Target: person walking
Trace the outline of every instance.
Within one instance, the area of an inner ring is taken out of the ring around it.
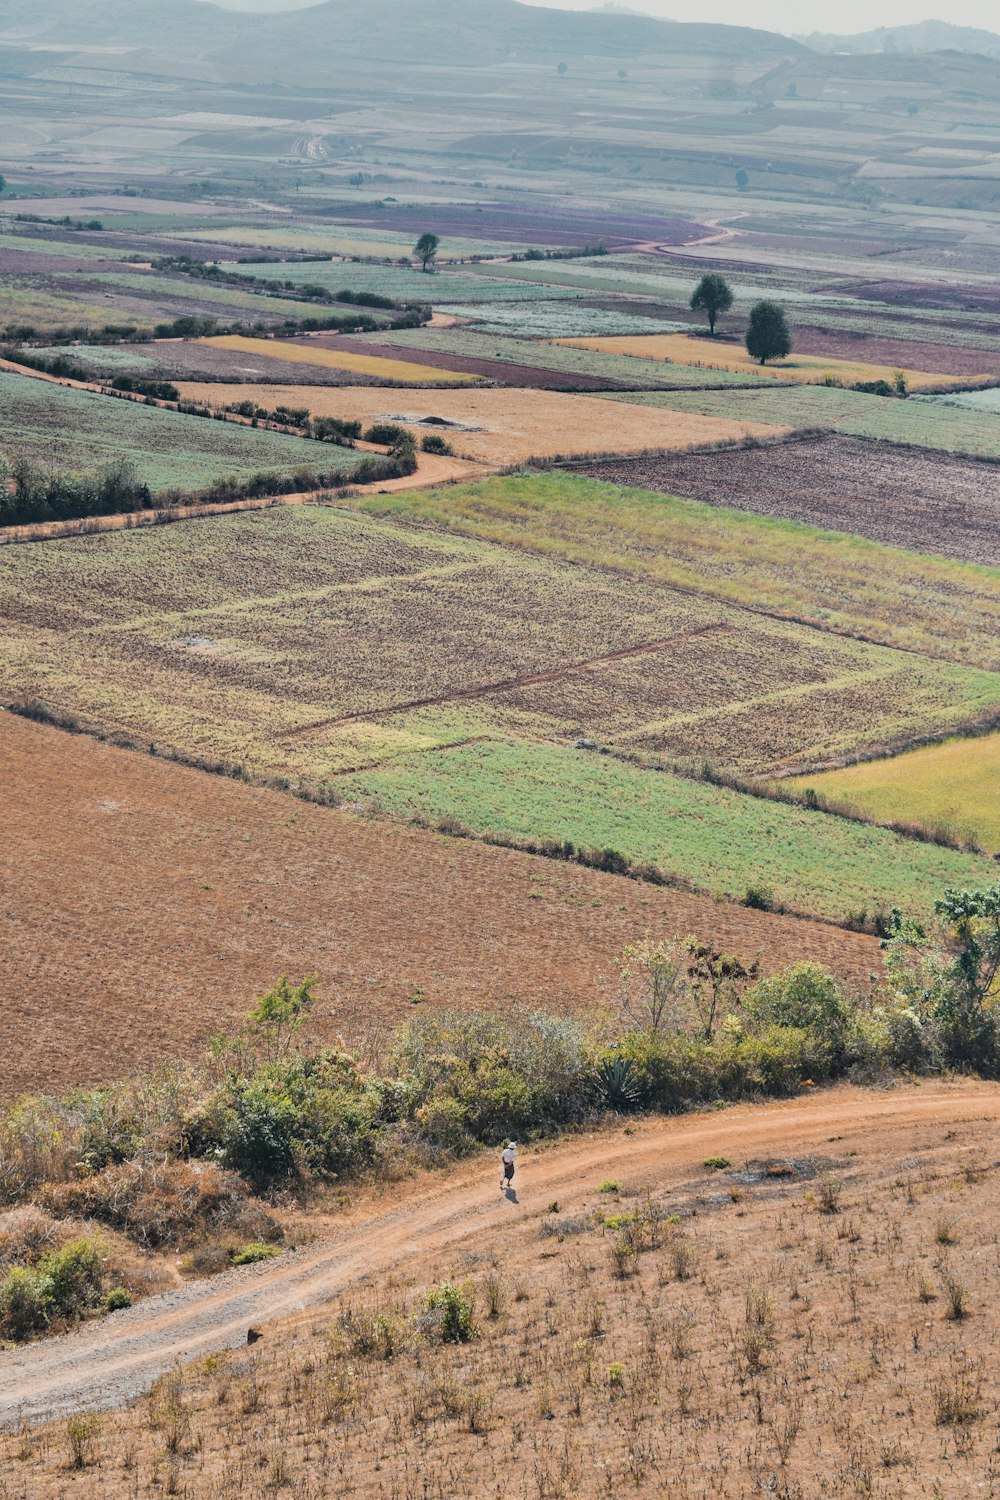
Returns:
[[[514,1176],[516,1156],[516,1144],[513,1140],[509,1140],[501,1155],[502,1175],[499,1189],[503,1190],[511,1186]]]

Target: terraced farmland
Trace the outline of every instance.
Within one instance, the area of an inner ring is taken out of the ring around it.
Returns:
[[[333,450],[311,442],[251,428],[199,418],[0,371],[0,405],[3,411],[0,451],[8,462],[22,455],[36,464],[85,473],[123,459],[130,461],[153,492],[196,491],[225,476],[246,477],[259,472],[290,473],[297,469],[314,470],[319,466],[349,473],[363,455],[350,450]]]
[[[300,507],[218,518],[146,534],[117,533],[0,552],[0,615],[5,623],[0,692],[7,701],[35,699],[147,742],[316,782],[355,767],[496,733],[564,743],[589,735],[650,759],[708,758],[744,771],[778,770],[904,738],[933,725],[945,729],[986,711],[1000,699],[1000,677],[773,619],[657,580],[572,565],[440,531],[329,509]]]
[[[579,349],[563,344],[488,334],[462,327],[445,329],[423,327],[417,330],[395,329],[364,337],[383,346],[425,351],[446,355],[455,353],[495,364],[498,360],[516,366],[539,367],[578,377],[586,381],[603,380],[610,388],[643,389],[687,389],[743,387],[761,387],[760,378],[752,372],[720,371],[678,364],[658,365],[626,356]]]
[[[971,563],[1000,567],[1000,499],[996,470],[989,464],[839,436],[794,441],[762,448],[747,447],[734,451],[607,460],[581,466],[577,471],[606,482],[698,500],[714,506],[802,522],[813,527],[848,533],[899,548],[938,554]]]
[[[497,277],[454,271],[442,271],[432,274],[393,265],[369,265],[347,261],[310,262],[240,263],[238,273],[265,282],[291,282],[320,286],[332,293],[343,290],[371,293],[409,304],[494,303],[548,301],[579,296],[580,292],[570,287],[535,286],[531,281],[512,277],[511,267],[504,267],[504,275]]]
[[[573,476],[553,474],[514,476],[474,485],[388,497],[372,496],[362,503],[373,512],[413,518],[550,557],[602,566],[794,620],[804,620],[820,629],[925,653],[930,657],[1000,670],[1000,569],[968,566],[795,523],[751,515]],[[786,449],[781,445],[764,451],[781,456]],[[719,455],[720,463],[743,455]]]

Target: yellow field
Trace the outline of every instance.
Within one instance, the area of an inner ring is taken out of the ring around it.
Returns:
[[[821,383],[828,379],[837,381],[846,386],[881,379],[893,384],[895,372],[892,368],[858,361],[793,354],[786,359],[761,366],[739,345],[675,334],[560,339],[552,341],[568,346],[658,361],[755,374],[773,379],[809,383]],[[989,375],[961,377],[909,370],[904,371],[909,389],[975,386]]]
[[[521,463],[532,457],[604,453],[625,454],[661,449],[679,449],[740,439],[745,435],[771,438],[790,429],[666,409],[645,407],[581,394],[508,388],[422,391],[355,387],[207,384],[190,382],[178,384],[184,399],[219,407],[250,398],[269,409],[279,405],[307,406],[312,415],[359,419],[366,425],[377,420],[398,421],[416,433],[441,431],[459,456],[500,466]],[[469,431],[421,424],[434,417],[474,428]]]
[[[439,384],[465,386],[478,384],[478,377],[440,369],[432,366],[332,349],[318,345],[304,345],[282,340],[266,339],[229,335],[202,339],[198,342],[231,351],[313,365],[413,384]]]
[[[954,739],[888,759],[865,763],[817,775],[790,779],[782,785],[813,788],[831,798],[851,802],[882,821],[909,821],[923,825],[948,824],[963,836],[972,837],[990,853],[1000,852],[1000,732],[979,738]]]

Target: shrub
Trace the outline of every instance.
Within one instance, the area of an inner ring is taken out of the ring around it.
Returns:
[[[408,429],[398,424],[387,422],[375,422],[364,433],[364,441],[382,446],[391,447],[401,442],[414,442],[412,435]]]
[[[455,451],[442,435],[430,433],[423,436],[421,443],[421,448],[425,453],[437,455],[451,455]]]
[[[468,1127],[469,1123],[465,1107],[458,1099],[447,1097],[433,1098],[416,1111],[416,1123],[421,1137],[434,1147],[445,1150],[457,1156],[464,1154],[474,1147],[474,1141]]]
[[[443,1343],[465,1343],[477,1336],[478,1331],[474,1321],[474,1285],[470,1280],[457,1285],[446,1281],[427,1293],[424,1300],[424,1318],[421,1324],[421,1332]]]
[[[811,1029],[828,1040],[841,1039],[847,1018],[847,1011],[842,990],[836,979],[821,966],[813,963],[801,963],[779,974],[756,983],[745,997],[745,1009],[753,1025]]]
[[[747,887],[742,902],[745,907],[756,910],[769,911],[773,910],[775,903],[774,891],[768,886],[762,883],[753,883]]]
[[[126,1309],[132,1306],[134,1302],[134,1298],[127,1288],[117,1285],[106,1293],[103,1300],[104,1309],[109,1313]]]
[[[228,1233],[242,1240],[264,1240],[281,1235],[277,1223],[249,1194],[246,1183],[237,1175],[213,1162],[138,1160],[108,1168],[78,1182],[52,1187],[42,1193],[42,1199],[54,1212],[79,1215],[99,1221],[125,1233],[147,1249],[169,1245],[183,1249],[205,1235]]]
[[[276,1246],[260,1242],[253,1242],[232,1253],[231,1261],[234,1266],[239,1266],[257,1263],[278,1256],[283,1252]]]
[[[99,1241],[82,1237],[60,1249],[47,1252],[34,1267],[17,1267],[10,1271],[0,1287],[0,1336],[20,1340],[43,1330],[53,1321],[60,1319],[73,1320],[98,1306],[102,1300],[104,1269],[104,1250]]]

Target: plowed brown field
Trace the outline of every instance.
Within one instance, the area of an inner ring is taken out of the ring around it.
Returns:
[[[581,469],[593,477],[765,516],[773,516],[861,536],[877,542],[977,563],[1000,565],[1000,490],[995,466],[940,453],[932,453],[846,437],[834,436],[759,449],[600,461]]]
[[[809,957],[861,982],[879,961],[875,940],[816,923],[758,913],[504,850],[307,804],[0,714],[0,757],[4,786],[4,834],[0,849],[0,997],[6,1020],[0,1092],[82,1085],[186,1051],[239,1018],[252,998],[281,974],[317,974],[322,1002],[317,1031],[330,1040],[401,1020],[421,990],[429,1003],[505,1006],[523,1004],[569,1010],[596,1006],[611,995],[611,962],[626,944],[646,934],[698,933],[748,957],[759,951],[769,969]]]

